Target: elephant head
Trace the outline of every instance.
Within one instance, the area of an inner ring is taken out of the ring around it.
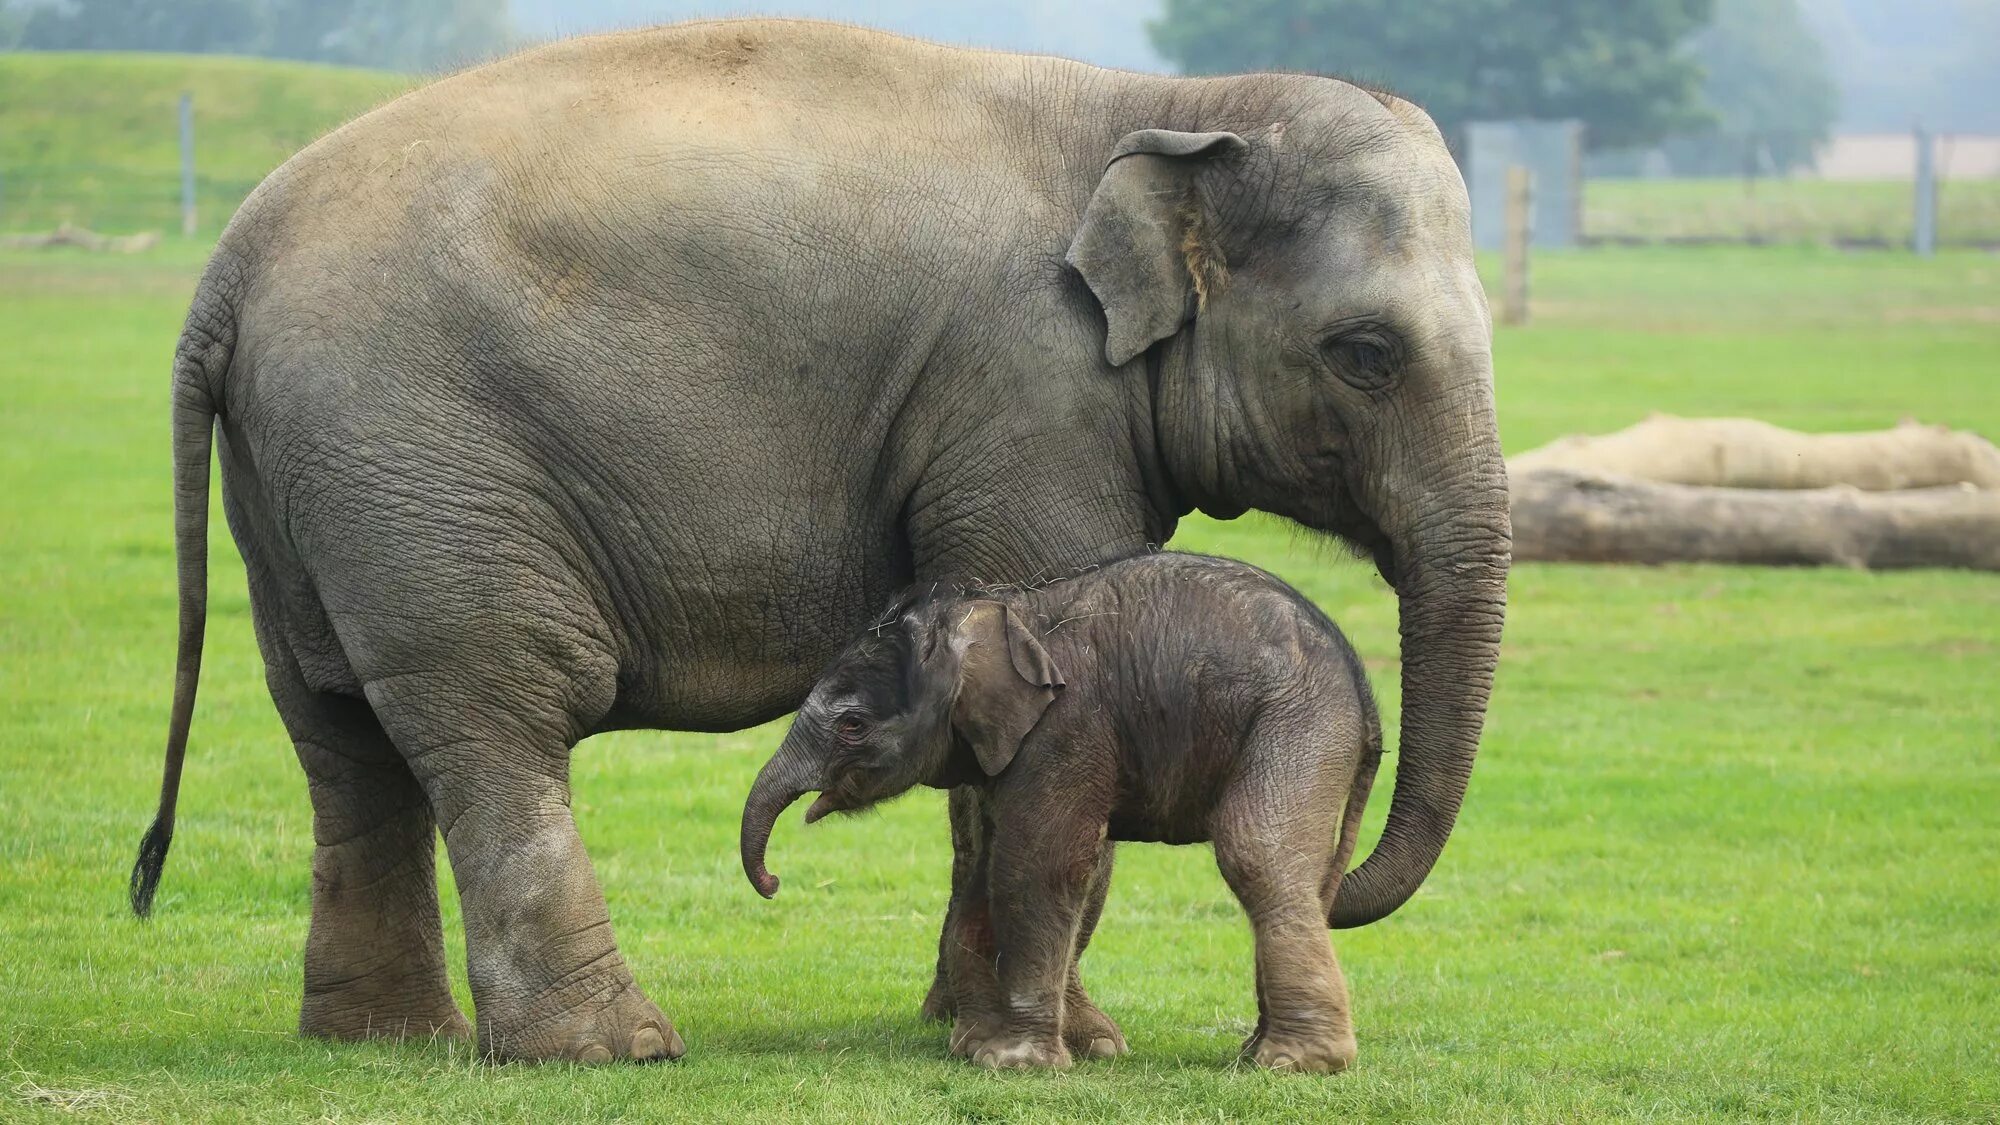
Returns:
[[[1497,662],[1511,549],[1506,477],[1494,417],[1490,317],[1474,264],[1464,183],[1429,117],[1407,103],[1330,79],[1287,78],[1264,123],[1232,132],[1139,129],[1116,141],[1066,255],[1103,309],[1107,363],[1142,371],[1154,388],[1152,425],[1162,464],[1185,504],[1228,519],[1251,507],[1286,516],[1367,552],[1399,596],[1402,646],[1402,756],[1387,826],[1375,852],[1342,884],[1334,924],[1361,925],[1390,913],[1416,891],[1444,848],[1468,784]]]
[[[994,600],[954,600],[904,603],[838,657],[801,706],[783,743],[755,781],[743,813],[740,847],[745,873],[762,896],[772,897],[780,882],[765,866],[765,850],[776,818],[808,790],[822,793],[805,814],[809,824],[832,812],[854,812],[923,784],[943,786],[1003,772],[1064,683],[1047,653],[1015,611]]]

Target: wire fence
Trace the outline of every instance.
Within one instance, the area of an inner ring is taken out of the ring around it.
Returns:
[[[1582,215],[1583,239],[1594,243],[1815,243],[1859,247],[1909,247],[1916,241],[1920,176],[1933,175],[1937,245],[2000,249],[2000,136],[1905,133],[1874,134],[1736,136],[1718,133],[1674,139],[1652,150],[1594,153],[1586,159]],[[1926,170],[1918,145],[1932,157]]]
[[[1671,179],[1595,179],[1587,181],[1583,194],[1583,240],[1597,244],[1802,244],[1894,248],[1910,246],[1914,235],[1914,186],[1905,181]],[[1941,183],[1937,191],[1939,247],[2000,249],[2000,179],[1968,179]]]
[[[1815,244],[1890,248],[1910,246],[1913,230],[1913,185],[1907,180],[1840,180],[1809,178],[1592,178],[1582,184],[1581,233],[1584,244]],[[0,232],[47,231],[65,223],[106,233],[177,232],[181,229],[181,172],[170,152],[162,159],[113,164],[0,162]],[[1942,178],[1937,191],[1939,246],[2000,249],[2000,177]],[[198,162],[194,182],[198,236],[214,236],[263,176],[204,173]]]
[[[113,234],[146,231],[177,232],[181,229],[182,187],[178,164],[162,166],[69,165],[19,165],[0,167],[0,230],[21,231],[53,228],[65,223]],[[262,177],[223,177],[204,175],[197,171],[195,182],[197,233],[217,233]]]

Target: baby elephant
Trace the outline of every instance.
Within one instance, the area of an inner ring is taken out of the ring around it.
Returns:
[[[984,862],[949,924],[950,969],[957,1006],[952,1049],[987,1067],[1067,1066],[1064,993],[1093,883],[1109,875],[1110,841],[1213,842],[1218,866],[1255,927],[1259,1021],[1244,1055],[1272,1068],[1327,1072],[1345,1069],[1356,1054],[1346,987],[1325,930],[1381,751],[1379,720],[1362,666],[1337,627],[1297,592],[1261,570],[1223,559],[1168,553],[1135,557],[1040,589],[1004,588],[905,598],[839,657],[816,685],[747,799],[740,841],[745,872],[766,898],[779,888],[763,859],[776,816],[807,791],[820,791],[805,820],[857,810],[920,785],[978,789]],[[1123,1043],[1097,1037],[1076,1047],[1091,1054],[1117,1054]]]

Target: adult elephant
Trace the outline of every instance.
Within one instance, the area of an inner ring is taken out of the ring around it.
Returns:
[[[1406,102],[1335,80],[1290,74],[1188,80],[1109,71],[1057,59],[964,51],[819,23],[723,21],[560,42],[434,83],[335,131],[276,171],[238,211],[200,283],[176,355],[173,384],[180,648],[162,808],[134,872],[134,908],[147,910],[169,837],[205,619],[206,496],[212,433],[271,692],[309,779],[316,845],[301,1030],[328,1037],[465,1031],[444,968],[431,841],[441,828],[462,899],[480,1044],[501,1056],[592,1061],[678,1055],[682,1043],[627,970],[569,809],[569,749],[588,734],[619,728],[737,729],[781,715],[897,587],[927,579],[1033,580],[1163,543],[1186,512],[1274,511],[1367,550],[1401,597],[1404,754],[1384,839],[1342,889],[1337,924],[1384,916],[1415,891],[1447,841],[1476,752],[1501,632],[1510,533],[1491,391],[1490,324],[1470,249],[1464,187],[1431,121]],[[1086,1052],[1123,1043],[1076,987],[1070,1017]]]

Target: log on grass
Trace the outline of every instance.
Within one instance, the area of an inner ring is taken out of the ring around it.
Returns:
[[[1849,487],[1806,490],[1720,488],[1662,483],[1611,474],[1544,470],[1514,474],[1511,485],[1515,559],[1528,560],[1646,563],[1689,561],[1773,565],[1834,565],[1875,569],[1928,567],[2000,570],[2000,493],[1964,485],[1873,493]]]
[[[1762,489],[1807,489],[1846,485],[1873,491],[1925,488],[1962,483],[2000,490],[2000,449],[1975,433],[1909,422],[1881,431],[1805,434],[1745,418],[1689,419],[1656,413],[1638,424],[1607,435],[1573,435],[1511,458],[1508,465],[1514,473],[1559,469],[1612,474],[1679,484]]]
[[[160,236],[156,231],[122,236],[106,235],[64,223],[53,231],[44,233],[19,234],[0,236],[0,249],[35,249],[72,246],[96,252],[137,253],[150,249],[158,243]]]

